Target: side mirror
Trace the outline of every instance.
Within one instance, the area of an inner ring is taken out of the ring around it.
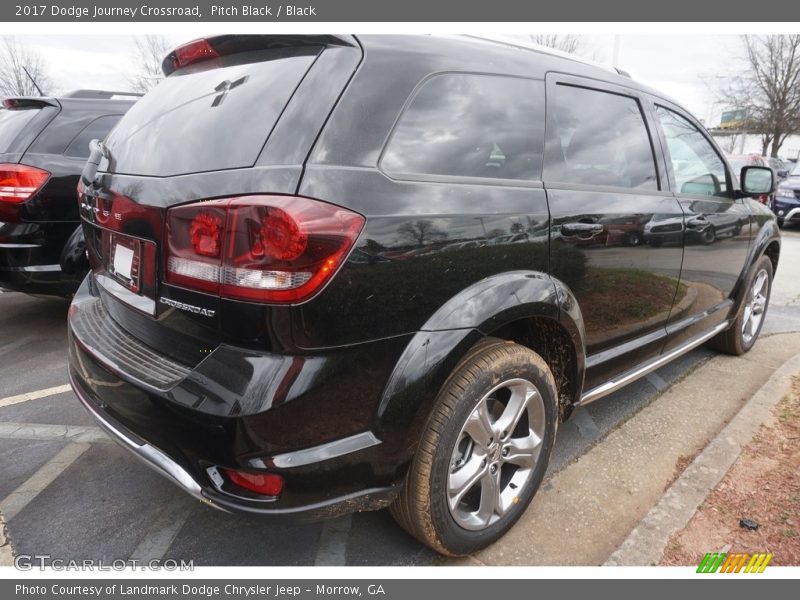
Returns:
[[[782,169],[784,170],[778,170],[777,173],[777,177],[781,179],[789,178],[788,177],[788,170]]]
[[[770,167],[756,166],[746,166],[741,169],[740,179],[742,196],[759,196],[768,194],[772,194],[775,188],[775,177],[774,172]]]

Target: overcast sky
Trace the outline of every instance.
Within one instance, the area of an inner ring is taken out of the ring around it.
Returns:
[[[740,67],[741,43],[737,36],[706,35],[655,35],[643,36],[621,35],[619,39],[619,66],[631,73],[634,78],[668,94],[684,105],[707,124],[716,125],[724,106],[718,102],[719,78],[734,72]],[[35,48],[45,58],[60,93],[79,88],[95,88],[124,91],[129,88],[127,76],[133,66],[132,60],[134,45],[133,36],[72,35],[56,36],[18,36],[18,40]],[[614,46],[614,35],[584,36],[582,54],[599,62],[611,64]],[[188,41],[187,36],[166,36],[172,46]]]

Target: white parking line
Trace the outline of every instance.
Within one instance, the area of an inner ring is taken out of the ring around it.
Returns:
[[[67,384],[31,392],[8,397],[0,399],[0,408],[1,408],[28,401],[42,398],[67,392],[71,390],[71,386]]]
[[[70,443],[46,463],[21,485],[0,502],[0,510],[8,522],[15,516],[89,448],[90,444],[76,443]]]
[[[352,515],[349,514],[342,517],[324,522],[317,549],[315,564],[317,566],[344,566],[346,563],[346,549],[347,541],[352,522]]]
[[[187,496],[185,497],[177,497],[164,508],[161,513],[156,516],[145,535],[131,555],[130,559],[145,563],[154,560],[161,560],[168,550],[189,516],[194,505],[192,500]]]
[[[0,422],[0,439],[17,439],[50,441],[57,440],[80,443],[111,442],[110,438],[98,427],[86,426],[61,425],[9,422]]]

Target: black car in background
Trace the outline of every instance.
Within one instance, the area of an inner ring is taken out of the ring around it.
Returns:
[[[0,287],[33,294],[72,296],[89,268],[80,224],[76,189],[80,175],[89,154],[89,144],[92,139],[103,138],[133,104],[133,94],[92,90],[80,90],[57,98],[45,97],[5,98],[0,107]]]
[[[431,547],[445,554],[465,554],[499,539],[521,516],[545,474],[558,425],[577,407],[597,400],[706,341],[731,354],[747,353],[759,336],[781,247],[774,214],[751,198],[773,192],[774,178],[770,168],[745,166],[736,177],[706,130],[677,103],[617,72],[538,49],[480,39],[399,36],[219,36],[180,46],[164,60],[165,80],[132,107],[102,144],[95,143],[81,181],[81,213],[92,270],[73,299],[69,315],[70,382],[82,403],[112,437],[195,497],[217,508],[256,514],[324,516],[389,507],[400,525]],[[625,235],[660,221],[675,223],[677,244],[624,243]],[[704,243],[686,243],[690,229],[697,229]]]
[[[779,226],[783,227],[786,224],[796,224],[800,223],[800,163],[794,163],[784,179],[780,183],[774,195],[772,210],[776,214]]]

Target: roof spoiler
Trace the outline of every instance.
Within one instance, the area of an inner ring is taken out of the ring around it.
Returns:
[[[10,97],[2,100],[2,106],[7,109],[13,110],[15,109],[38,108],[42,108],[46,106],[59,107],[60,105],[56,99],[43,97]]]
[[[323,35],[222,35],[194,40],[178,47],[165,57],[162,63],[162,71],[167,76],[179,69],[190,65],[215,60],[227,55],[260,50],[305,46],[358,46],[358,42],[351,36]]]
[[[116,91],[112,91],[88,89],[79,89],[63,95],[62,98],[83,99],[112,99],[116,96],[133,97],[140,97],[144,94],[135,92]]]

